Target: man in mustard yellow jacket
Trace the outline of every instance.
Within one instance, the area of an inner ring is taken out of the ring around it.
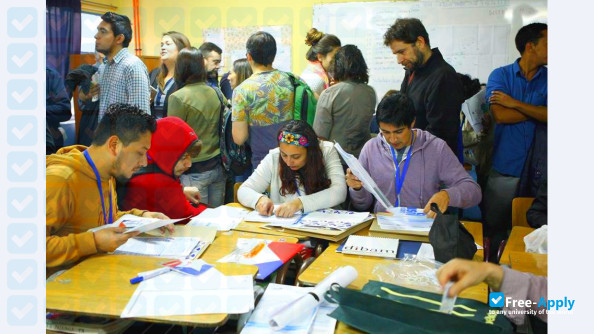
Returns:
[[[61,148],[56,154],[46,156],[46,262],[49,272],[74,263],[83,257],[100,252],[111,252],[136,234],[124,234],[121,228],[111,228],[93,232],[87,230],[115,221],[127,213],[145,217],[168,219],[164,214],[133,209],[127,212],[118,211],[115,184],[115,179],[122,180],[129,179],[135,171],[147,164],[146,152],[150,147],[152,134],[156,129],[156,119],[136,107],[124,104],[112,104],[98,126],[90,148],[80,145]],[[167,227],[172,230],[172,226]]]

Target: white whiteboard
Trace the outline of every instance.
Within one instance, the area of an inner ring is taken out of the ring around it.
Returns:
[[[357,45],[362,52],[369,68],[370,85],[374,87],[378,96],[378,102],[389,89],[399,89],[404,75],[404,70],[388,47],[383,44],[383,35],[397,18],[412,17],[419,18],[427,29],[432,49],[438,47],[447,62],[454,67],[456,71],[479,79],[481,83],[486,83],[489,75],[495,68],[511,63],[520,56],[514,44],[516,32],[524,25],[535,22],[547,22],[546,0],[422,0],[417,1],[342,3],[314,5],[313,27],[324,32],[338,35],[343,45],[352,44]]]

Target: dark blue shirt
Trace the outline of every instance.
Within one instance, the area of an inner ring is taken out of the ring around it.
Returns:
[[[59,73],[52,68],[46,67],[46,119],[48,124],[53,128],[58,128],[61,122],[67,121],[72,117],[70,100],[67,92],[65,88],[64,81]]]
[[[511,124],[496,124],[495,131],[493,154],[493,169],[502,174],[520,177],[526,158],[534,137],[536,120],[529,120]],[[519,101],[536,106],[547,106],[547,68],[543,65],[529,82],[522,73],[518,63],[520,58],[513,63],[494,70],[489,77],[486,89],[486,98],[487,104],[493,91],[500,91]]]

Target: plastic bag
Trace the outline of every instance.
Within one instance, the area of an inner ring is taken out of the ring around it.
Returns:
[[[436,277],[436,272],[443,264],[437,261],[421,257],[411,254],[405,254],[404,258],[396,263],[376,265],[372,271],[373,279],[379,281],[393,284],[429,292],[442,293],[443,290]]]
[[[525,251],[530,253],[547,254],[547,225],[543,225],[543,226],[535,230],[529,234],[524,237]]]

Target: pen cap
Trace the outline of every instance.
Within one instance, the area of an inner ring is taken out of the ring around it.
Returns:
[[[130,278],[130,283],[133,284],[140,283],[143,279],[144,278],[140,276],[136,276],[138,277],[135,277],[131,279]]]

